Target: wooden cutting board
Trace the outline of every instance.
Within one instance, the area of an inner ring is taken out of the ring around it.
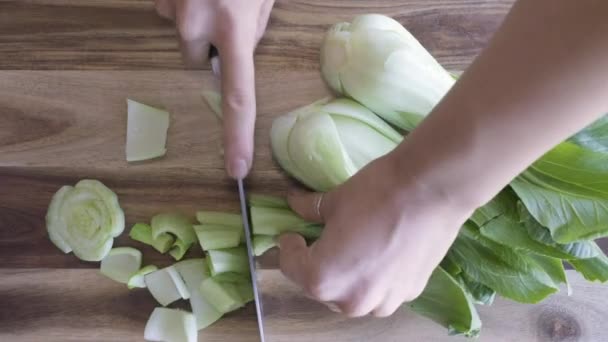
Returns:
[[[173,27],[155,15],[151,0],[40,0],[24,1],[0,0],[0,125],[0,341],[142,341],[144,324],[156,304],[146,290],[130,291],[97,273],[97,263],[85,263],[56,249],[48,240],[43,219],[51,196],[61,186],[85,178],[98,178],[117,192],[127,217],[127,228],[163,210],[179,210],[192,215],[198,209],[238,211],[238,200],[233,182],[225,177],[222,162],[219,124],[201,98],[201,90],[214,88],[212,76],[206,71],[188,72],[182,70]],[[278,0],[272,15],[270,27],[257,52],[258,115],[255,164],[248,185],[251,192],[284,195],[289,181],[271,159],[267,135],[273,118],[328,94],[318,74],[318,49],[324,30],[332,23],[352,18],[356,14],[375,12],[389,14],[402,21],[447,68],[462,71],[485,44],[511,4],[512,0],[361,1],[357,0]],[[461,338],[448,337],[445,329],[404,309],[388,319],[344,319],[305,297],[276,270],[276,254],[271,251],[262,260],[261,281],[269,342],[288,341],[465,341]],[[534,307],[498,299],[494,306],[479,308],[484,324],[481,341],[608,341],[603,329],[608,315],[608,288],[584,282],[577,274],[570,274],[574,294],[569,297],[563,292]],[[166,108],[172,113],[167,155],[159,160],[135,164],[125,163],[126,97]],[[200,333],[199,341],[258,341],[254,310],[251,306],[232,314]],[[171,260],[123,235],[116,242],[116,246],[135,246],[143,251],[145,264],[169,265]],[[189,256],[201,256],[201,251],[194,247]]]
[[[73,184],[81,178],[97,178],[115,190],[126,213],[127,228],[163,210],[179,210],[192,215],[198,209],[238,211],[238,200],[233,182],[225,177],[222,165],[219,124],[200,96],[203,89],[214,89],[213,77],[208,72],[164,71],[2,71],[0,77],[0,294],[0,341],[141,341],[145,322],[156,303],[146,290],[129,291],[125,287],[99,275],[96,263],[85,263],[56,249],[47,238],[44,217],[51,196],[62,184]],[[261,288],[264,295],[268,341],[462,341],[447,337],[447,330],[404,310],[388,319],[367,318],[348,320],[303,297],[276,269],[276,255],[269,253],[263,261]],[[500,300],[494,306],[481,309],[484,328],[481,341],[561,341],[556,336],[568,337],[575,341],[602,341],[602,325],[608,312],[606,287],[588,284],[572,273],[573,297],[560,294],[539,306],[528,306]],[[328,94],[316,72],[260,72],[258,78],[259,113],[256,134],[256,162],[249,184],[250,191],[281,195],[288,186],[288,180],[273,163],[268,147],[268,131],[274,117]],[[168,109],[171,113],[167,155],[163,159],[137,164],[127,164],[124,154],[127,97]],[[201,341],[256,341],[255,313],[251,306],[228,317],[201,333]],[[116,242],[116,246],[134,246],[143,250],[145,264],[168,265],[172,260],[123,235]],[[192,248],[191,256],[201,255],[199,248]]]

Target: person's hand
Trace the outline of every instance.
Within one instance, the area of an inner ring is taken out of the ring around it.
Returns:
[[[459,229],[474,210],[465,209],[436,189],[421,183],[398,168],[393,153],[370,164],[335,190],[324,194],[299,192],[291,193],[288,198],[290,206],[305,219],[326,223],[321,237],[308,248],[302,236],[292,233],[282,235],[279,240],[280,250],[280,265],[284,274],[301,287],[307,295],[350,317],[357,317],[371,314],[381,317],[391,315],[405,302],[413,300],[421,294],[435,268],[440,262],[456,237]]]
[[[155,0],[156,8],[159,15],[175,21],[180,39],[182,54],[187,65],[193,67],[200,67],[207,62],[211,44],[218,49],[221,67],[224,130],[225,164],[229,175],[234,178],[244,178],[251,168],[253,153],[253,138],[256,110],[253,53],[265,30],[274,0]]]

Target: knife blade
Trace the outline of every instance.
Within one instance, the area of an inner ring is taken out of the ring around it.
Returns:
[[[257,274],[253,250],[247,205],[245,191],[242,179],[238,179],[238,190],[239,194],[242,217],[246,243],[252,284],[257,318],[260,341],[265,342],[263,318],[263,310],[259,290],[257,284]]]

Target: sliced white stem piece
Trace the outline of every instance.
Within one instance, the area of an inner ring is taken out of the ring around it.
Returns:
[[[146,286],[152,295],[161,305],[166,306],[180,299],[189,299],[190,294],[180,275],[174,267],[171,266],[166,268],[155,271],[144,276],[144,281]]]
[[[198,337],[198,332],[195,317],[191,313],[175,309],[156,307],[152,313],[145,327],[144,337],[146,341],[165,342],[196,342]]]
[[[149,265],[142,268],[130,277],[127,283],[129,289],[138,288],[146,288],[146,285],[144,280],[144,276],[148,274],[158,270],[158,267],[154,265]]]
[[[105,258],[101,260],[100,271],[101,273],[109,278],[121,283],[127,283],[133,274],[134,274],[141,268],[142,253],[137,249],[130,247],[120,247],[111,249]]]
[[[166,153],[166,144],[167,132],[169,125],[169,113],[165,111],[128,99],[127,98],[128,113],[127,128],[126,157],[127,161],[139,161],[156,158],[162,156]]]

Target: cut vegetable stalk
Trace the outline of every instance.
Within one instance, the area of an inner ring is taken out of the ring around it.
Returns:
[[[128,99],[127,100],[128,109],[127,130],[126,153],[126,160],[130,162],[135,161],[141,161],[159,157],[165,155],[166,151],[166,144],[167,132],[169,125],[169,113],[165,111]]]
[[[195,225],[194,227],[200,246],[201,244],[202,249],[206,251],[216,249],[230,248],[237,247],[244,237],[243,227],[235,226],[224,226],[218,225],[206,224],[204,225]]]
[[[258,207],[251,207],[251,218],[254,235],[261,235],[276,236],[286,232],[292,232],[300,234],[307,238],[319,238],[323,227],[319,224],[309,222],[296,215],[292,210],[285,209]]]
[[[157,238],[152,238],[152,230],[150,226],[144,223],[136,223],[131,229],[129,236],[135,240],[151,246],[161,253],[166,253],[170,249],[173,244],[175,240],[173,236],[167,233],[160,234]]]
[[[117,248],[113,248],[104,259],[102,259],[100,267],[100,272],[109,278],[121,283],[127,284],[132,275],[136,273],[141,268],[142,253],[137,249],[130,247],[119,247]]]
[[[145,285],[144,277],[148,274],[158,270],[158,267],[154,265],[149,265],[142,268],[130,277],[127,283],[129,289],[138,288],[146,288],[146,283]]]
[[[228,213],[215,211],[198,211],[196,214],[197,219],[201,224],[206,225],[213,225],[232,226],[241,227],[243,226],[241,214]]]
[[[196,242],[196,235],[188,218],[182,214],[174,213],[164,213],[153,216],[151,220],[152,237],[155,239],[162,235],[162,234],[169,233],[177,237],[173,245],[170,253],[176,260],[180,260],[194,242]]]
[[[196,258],[181,261],[172,265],[176,269],[183,280],[187,288],[192,292],[193,288],[197,290],[204,279],[210,277],[210,273],[207,265],[204,258]]]
[[[248,203],[250,207],[262,207],[273,208],[288,209],[290,208],[286,200],[282,198],[274,196],[257,194],[250,194],[248,197]]]
[[[196,319],[197,329],[202,329],[212,324],[221,318],[223,314],[212,305],[205,298],[200,291],[200,287],[203,281],[210,276],[208,267],[205,260],[201,258],[190,259],[179,262],[173,265],[182,278],[190,293],[190,299],[189,299],[192,311]]]
[[[147,341],[164,342],[196,342],[198,338],[198,332],[195,318],[191,313],[175,309],[159,307],[154,309],[145,327],[144,337]]]
[[[207,252],[208,256],[208,261],[211,273],[214,276],[221,273],[232,272],[245,274],[249,274],[249,265],[246,248],[242,247],[233,248],[220,250],[211,250]]]
[[[201,285],[200,290],[203,297],[217,310],[223,313],[227,313],[235,310],[243,306],[242,300],[240,297],[239,292],[234,284],[230,283],[221,283],[212,277],[204,280]]]
[[[148,274],[144,278],[145,284],[152,295],[161,305],[166,306],[179,299],[189,299],[190,294],[180,275],[174,267],[171,266]]]
[[[253,250],[255,256],[260,256],[270,249],[275,247],[278,245],[276,241],[274,236],[257,235],[253,237]]]

